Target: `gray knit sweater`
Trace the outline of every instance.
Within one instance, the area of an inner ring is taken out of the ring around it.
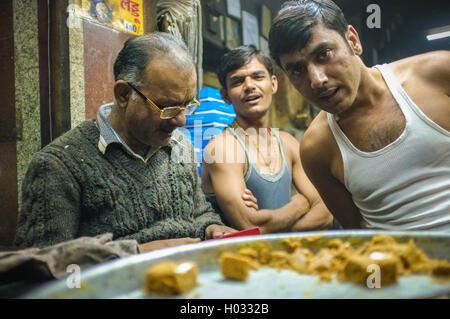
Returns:
[[[99,132],[95,120],[88,120],[65,134],[35,154],[24,179],[22,190],[22,209],[18,217],[18,225],[15,244],[20,247],[46,246],[83,236],[93,236],[108,232],[113,233],[114,239],[135,239],[139,244],[155,240],[186,237],[199,237],[204,239],[206,227],[212,224],[223,224],[204,197],[193,157],[193,147],[180,132],[176,136],[183,144],[170,142],[168,146],[162,148],[145,163],[127,154],[119,144],[111,144],[104,155],[98,150]],[[184,153],[184,162],[172,161],[171,150],[178,146]]]

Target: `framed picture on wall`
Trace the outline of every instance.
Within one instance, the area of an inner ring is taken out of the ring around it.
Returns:
[[[241,42],[240,29],[240,21],[238,21],[230,17],[225,17],[225,33],[226,47],[230,50],[231,50],[241,45],[242,41]]]

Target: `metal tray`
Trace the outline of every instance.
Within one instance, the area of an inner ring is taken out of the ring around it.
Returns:
[[[282,239],[294,237],[324,236],[309,247],[314,251],[326,246],[329,240],[336,238],[348,241],[355,247],[381,233],[390,235],[400,242],[405,242],[413,238],[418,246],[431,258],[440,259],[450,259],[450,234],[439,232],[397,232],[360,230],[362,231],[335,231],[275,234],[242,237],[211,241],[164,249],[108,262],[91,268],[81,272],[81,288],[69,288],[65,279],[49,283],[27,294],[23,298],[167,298],[167,296],[149,294],[142,290],[145,280],[145,270],[151,266],[167,260],[180,261],[195,261],[199,267],[198,287],[183,295],[170,298],[242,299],[277,298],[398,298],[426,298],[438,296],[448,296],[450,292],[450,282],[438,283],[433,277],[423,275],[401,276],[397,284],[373,289],[349,283],[340,283],[336,279],[328,283],[320,283],[317,275],[302,275],[290,270],[277,271],[269,267],[261,267],[257,272],[252,270],[246,282],[238,282],[224,279],[220,271],[219,256],[224,251],[235,252],[241,248],[260,242],[268,243],[274,249],[284,249]]]

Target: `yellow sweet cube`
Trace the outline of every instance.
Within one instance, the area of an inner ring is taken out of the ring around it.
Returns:
[[[197,281],[198,273],[198,266],[192,262],[177,262],[170,261],[166,262],[163,262],[153,266],[146,271],[146,277],[145,290],[149,292],[161,293],[168,295],[175,295],[184,293],[192,289],[198,285]]]
[[[259,263],[249,257],[238,254],[235,254],[226,252],[221,255],[220,261],[221,265],[221,272],[226,278],[244,281],[247,279],[250,268],[255,270],[259,269]]]

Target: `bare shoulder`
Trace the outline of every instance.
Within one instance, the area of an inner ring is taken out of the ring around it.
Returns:
[[[301,141],[301,147],[302,153],[306,152],[314,154],[321,154],[326,147],[330,145],[330,139],[333,139],[328,123],[327,114],[325,111],[321,111],[318,115],[312,122],[304,134]]]
[[[329,169],[334,162],[336,155],[339,151],[335,140],[328,123],[327,114],[325,111],[321,111],[313,121],[306,131],[302,138],[300,145],[300,155],[302,163],[304,167],[311,166],[325,168]]]
[[[224,145],[226,139],[225,134],[226,134],[226,130],[223,130],[223,131],[211,139],[208,143],[204,148],[204,153],[208,153],[209,154],[213,153],[216,147],[220,147]]]
[[[282,140],[282,141],[291,142],[297,142],[298,144],[298,140],[291,134],[285,131],[281,131],[280,129],[279,134],[279,135]]]
[[[282,142],[285,153],[285,154],[291,161],[297,159],[299,159],[299,149],[300,145],[299,142],[294,136],[287,132],[283,131],[279,131],[279,135]]]
[[[231,133],[226,129],[224,129],[224,130],[211,139],[207,145],[204,149],[204,152],[207,152],[208,154],[212,154],[220,150],[224,151],[230,148],[230,146],[234,143],[235,139]]]
[[[450,55],[450,51],[436,51],[400,60],[391,64],[393,72],[408,95],[412,100],[422,111],[426,116],[438,125],[448,131],[450,130]]]
[[[283,144],[290,148],[295,148],[298,152],[299,142],[294,136],[287,132],[283,131],[279,131],[279,135],[281,140],[282,140]]]
[[[209,164],[213,164],[214,166],[218,166],[215,164],[241,164],[245,163],[245,153],[243,149],[239,144],[236,138],[226,129],[225,129],[211,140],[204,149],[203,154],[203,159],[204,163]]]
[[[390,64],[394,72],[401,82],[413,79],[420,79],[435,84],[448,85],[450,80],[450,51],[444,50],[439,51],[434,51],[410,57],[396,61]]]

